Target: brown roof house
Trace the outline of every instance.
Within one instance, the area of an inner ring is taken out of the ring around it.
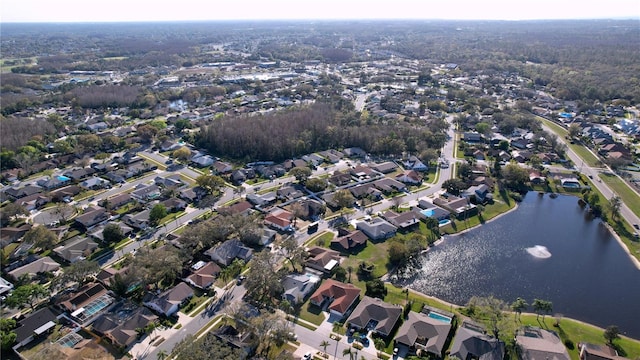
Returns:
[[[350,232],[342,228],[338,229],[338,237],[333,239],[331,242],[331,247],[339,251],[352,252],[356,252],[362,249],[366,244],[368,237],[362,231],[358,230],[352,231]]]
[[[403,310],[401,306],[386,303],[380,299],[367,296],[364,296],[347,320],[348,325],[359,330],[372,331],[384,337],[389,336],[399,320]]]
[[[433,318],[423,313],[409,312],[408,317],[398,331],[395,338],[394,338],[396,345],[401,344],[407,346],[410,352],[416,352],[417,350],[426,351],[439,357],[443,357],[444,348],[447,337],[451,328],[451,324],[438,319]]]
[[[83,214],[76,217],[75,222],[84,228],[88,229],[100,223],[109,219],[109,213],[104,208],[97,206],[92,206],[87,208]]]
[[[8,274],[15,279],[19,279],[22,275],[27,274],[33,276],[39,273],[53,272],[58,270],[61,265],[48,256],[47,256],[10,271]]]
[[[352,284],[347,284],[331,279],[326,279],[312,295],[310,299],[310,303],[323,309],[327,308],[331,313],[340,317],[343,317],[354,304],[359,297],[361,290]]]
[[[199,261],[192,266],[191,267],[193,273],[183,280],[195,287],[205,290],[210,288],[214,283],[217,276],[220,273],[221,269],[218,265],[213,262]]]
[[[568,352],[558,335],[554,332],[535,327],[526,327],[517,331],[516,338],[516,344],[519,348],[522,360],[535,360],[539,359],[566,360],[570,359]]]
[[[87,325],[93,321],[113,303],[115,299],[101,283],[87,283],[75,292],[66,294],[62,296],[56,301],[56,305],[61,309],[69,313],[73,319],[83,325]]]
[[[83,260],[90,256],[93,252],[99,245],[89,238],[77,238],[70,241],[61,246],[57,247],[52,251],[68,262],[72,263]]]
[[[471,323],[463,322],[462,326],[458,329],[450,353],[451,357],[456,357],[459,359],[472,359],[495,360],[500,360],[504,359],[505,347],[504,343],[497,339],[486,334],[483,328]]]
[[[596,345],[588,343],[579,343],[580,355],[580,360],[617,360],[628,359],[618,355],[617,351],[609,346],[603,345]]]
[[[321,271],[324,273],[330,273],[335,266],[339,265],[341,260],[339,252],[332,250],[316,246],[315,246],[307,250],[309,256],[304,265],[310,268]]]
[[[138,339],[140,330],[157,321],[158,317],[149,310],[145,308],[138,308],[132,311],[123,308],[117,312],[113,311],[107,314],[104,314],[96,319],[92,325],[92,330],[97,333],[103,335],[107,338],[115,345],[126,349]]]
[[[264,221],[265,225],[269,226],[278,230],[285,231],[289,231],[293,229],[292,224],[293,214],[289,211],[282,209],[278,208],[271,212],[266,216]]]
[[[150,293],[148,293],[143,300],[143,304],[153,310],[167,317],[171,316],[177,312],[180,306],[190,299],[194,294],[193,289],[187,284],[181,281],[179,284],[157,296]]]

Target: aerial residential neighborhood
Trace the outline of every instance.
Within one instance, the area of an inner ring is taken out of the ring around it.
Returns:
[[[473,62],[421,57],[413,42],[404,43],[397,23],[384,23],[385,36],[357,34],[368,26],[342,24],[334,30],[293,23],[288,31],[267,27],[258,37],[243,22],[238,29],[219,24],[220,35],[207,37],[193,24],[147,41],[151,28],[131,25],[131,40],[117,29],[58,29],[32,36],[17,24],[2,24],[2,166],[0,177],[2,268],[2,358],[41,359],[195,359],[206,352],[214,359],[632,359],[640,356],[638,323],[621,323],[631,310],[610,308],[612,323],[603,323],[546,296],[503,298],[476,294],[462,303],[439,298],[415,281],[417,273],[435,278],[440,275],[427,264],[429,255],[448,242],[463,241],[477,230],[528,207],[527,199],[571,198],[580,217],[599,224],[599,231],[617,238],[606,245],[625,250],[622,261],[640,270],[640,212],[638,142],[640,135],[640,98],[624,86],[617,95],[600,102],[594,88],[580,99],[543,78],[546,70],[519,69],[509,64],[483,71]],[[530,248],[540,250],[529,263],[563,255],[536,242]],[[476,261],[475,254],[447,259],[449,267]],[[638,299],[634,276],[623,297]],[[569,324],[593,321],[597,327],[575,330]],[[520,29],[508,27],[507,37],[518,39]],[[576,31],[554,24],[570,38]],[[619,26],[637,30],[637,25],[622,21]],[[608,39],[617,36],[599,28]]]

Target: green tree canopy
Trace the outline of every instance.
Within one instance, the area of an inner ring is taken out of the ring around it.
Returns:
[[[6,303],[8,307],[15,308],[23,307],[25,305],[29,305],[33,311],[34,310],[35,304],[41,299],[49,295],[48,291],[43,285],[37,284],[28,284],[17,287],[7,298]]]
[[[151,224],[155,226],[158,225],[160,220],[167,216],[167,210],[165,206],[161,204],[156,204],[151,210],[149,214],[149,220]]]
[[[103,232],[103,239],[105,243],[109,244],[113,243],[117,243],[124,239],[125,237],[119,225],[114,223],[109,223],[104,227]]]

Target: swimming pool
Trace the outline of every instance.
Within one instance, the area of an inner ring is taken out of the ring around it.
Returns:
[[[429,312],[427,316],[433,319],[446,323],[451,323],[452,319],[451,318],[440,314],[435,312]]]
[[[420,213],[428,217],[432,217],[434,213],[434,210],[432,209],[427,209],[420,211]]]
[[[59,181],[63,181],[63,182],[72,180],[70,178],[63,175],[58,175],[57,178]]]
[[[447,219],[443,219],[438,221],[439,225],[439,226],[443,226],[447,225],[451,223],[451,220]]]

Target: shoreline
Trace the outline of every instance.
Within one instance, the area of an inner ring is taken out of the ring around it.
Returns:
[[[518,209],[518,202],[515,202],[515,206],[508,210],[495,216],[484,223],[481,223],[470,228],[451,234],[444,235],[431,246],[421,252],[421,254],[427,253],[433,247],[438,246],[446,240],[446,237],[453,237],[463,235],[468,232],[510,213]],[[460,309],[466,307],[463,305],[458,305],[428,294],[416,290],[407,286],[403,286],[410,292],[418,296],[438,302],[452,309]],[[640,261],[632,255],[629,249],[619,236],[609,224],[601,219],[601,224],[604,224],[619,244],[629,257],[638,270],[640,270]],[[604,331],[605,329],[597,325],[573,318],[567,317],[562,317],[565,319],[576,322],[582,325],[587,326]],[[396,268],[395,268],[383,275],[380,279],[392,286],[397,287],[393,282],[389,281],[389,277],[396,272]],[[620,335],[634,341],[640,341],[640,339],[636,339],[622,334]],[[535,316],[535,313],[524,312],[521,314],[531,315]],[[515,314],[511,311],[505,311],[509,314]],[[569,194],[565,195],[577,197],[576,196]],[[553,194],[545,192],[544,194]]]

